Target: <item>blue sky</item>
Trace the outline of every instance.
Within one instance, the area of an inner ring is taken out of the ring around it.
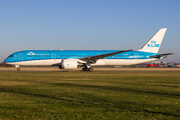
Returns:
[[[177,53],[163,60],[169,62],[180,62],[180,47],[179,49],[180,41],[180,0],[88,0],[28,0],[7,0],[9,1],[1,0],[0,1],[0,63],[9,55],[14,52],[24,50],[28,50],[69,49],[86,49],[90,50],[95,49],[117,49],[121,50],[130,49],[139,49],[161,28],[168,28],[161,47],[159,53],[168,53],[170,52]]]

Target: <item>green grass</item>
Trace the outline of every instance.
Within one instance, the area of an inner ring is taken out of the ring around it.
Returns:
[[[59,120],[60,119],[64,120],[69,119],[95,120],[100,119],[110,119],[108,120],[117,119],[153,119],[151,120],[160,119],[180,119],[180,72],[0,72],[0,119],[55,119]]]

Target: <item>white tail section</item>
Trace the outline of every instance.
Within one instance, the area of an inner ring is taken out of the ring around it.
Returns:
[[[162,28],[164,29],[160,29],[147,43],[138,51],[150,52],[154,53],[158,53],[160,47],[165,33],[167,29],[168,28]]]

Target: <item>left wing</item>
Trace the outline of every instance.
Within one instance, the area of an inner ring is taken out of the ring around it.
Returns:
[[[132,51],[133,49],[129,50],[119,51],[118,52],[108,53],[99,55],[91,56],[83,58],[79,58],[79,60],[86,61],[86,63],[94,63],[98,60],[102,58],[108,57],[109,56],[113,56],[113,55],[125,52]]]
[[[166,55],[171,55],[175,53],[165,53],[167,54],[162,54],[150,56],[148,57],[156,58],[160,58],[161,57],[166,58],[168,56]]]

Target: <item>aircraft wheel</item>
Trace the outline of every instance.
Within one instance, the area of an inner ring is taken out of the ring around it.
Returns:
[[[89,68],[89,71],[92,72],[93,70],[93,68]]]
[[[82,71],[86,71],[86,68],[82,68]]]
[[[20,68],[17,68],[17,71],[20,71]]]

